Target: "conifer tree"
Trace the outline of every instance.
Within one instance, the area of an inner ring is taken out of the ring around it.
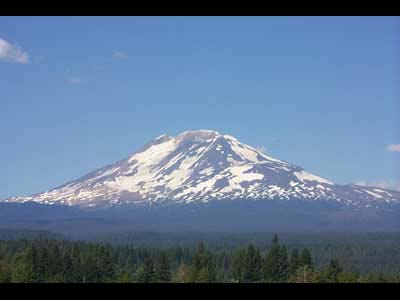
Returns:
[[[262,258],[259,249],[253,246],[254,245],[249,245],[246,253],[244,262],[243,279],[244,282],[257,282],[261,280],[262,276]]]
[[[181,283],[186,283],[190,282],[190,268],[182,262],[181,262],[178,268],[174,277],[174,282]]]
[[[35,262],[37,258],[36,255],[36,249],[32,244],[26,251],[21,253],[17,253],[14,264],[14,269],[12,275],[12,282],[19,283],[34,283],[40,281],[35,271]]]
[[[307,266],[301,266],[296,270],[295,274],[294,274],[290,277],[289,282],[298,283],[307,283],[318,282],[317,274],[310,268]]]
[[[273,246],[274,245],[278,245],[279,243],[279,239],[277,234],[274,234],[272,241]]]
[[[234,280],[240,283],[244,281],[245,268],[247,251],[244,249],[239,249],[234,252],[232,262],[232,276]]]
[[[46,270],[48,277],[52,277],[56,274],[62,273],[62,258],[60,249],[56,243],[50,243],[48,247],[48,252],[46,248],[44,255],[43,256],[44,261],[47,261],[47,270]],[[43,247],[44,251],[45,247]]]
[[[46,246],[43,246],[38,249],[37,254],[37,258],[38,262],[37,264],[36,271],[35,271],[38,275],[38,281],[41,282],[46,282],[48,278],[50,278],[53,274],[50,273],[51,269],[51,263],[49,260],[49,252]]]
[[[7,263],[0,253],[0,283],[9,283],[11,280],[11,275],[9,267]]]
[[[279,269],[281,253],[278,236],[275,234],[272,241],[272,245],[267,254],[264,260],[263,269],[264,276],[264,280],[268,282],[274,282],[279,281]]]
[[[110,282],[113,280],[114,274],[114,267],[112,259],[111,254],[105,247],[101,247],[100,250],[100,256],[98,259],[98,267],[100,271],[101,276],[100,277],[102,282]]]
[[[313,264],[312,257],[308,249],[306,248],[305,247],[302,251],[300,258],[300,266],[306,266],[312,269],[313,269]]]
[[[276,275],[276,280],[279,282],[286,282],[288,279],[289,267],[288,254],[286,246],[282,245],[279,249],[278,269],[278,273]]]
[[[167,254],[164,251],[160,253],[157,263],[156,268],[156,275],[157,281],[162,282],[170,282],[171,278],[171,272],[170,265]]]
[[[144,258],[143,263],[138,269],[136,273],[136,281],[139,283],[151,283],[155,282],[156,276],[155,277],[154,263],[152,258],[148,255],[147,254]]]
[[[190,275],[190,282],[215,282],[216,276],[215,264],[210,254],[206,251],[203,243],[200,243],[196,252],[193,257]]]
[[[300,258],[298,250],[295,247],[291,252],[289,264],[289,275],[291,276],[296,274],[298,269],[299,269],[300,265]]]
[[[77,283],[81,283],[83,280],[82,266],[81,257],[81,253],[79,247],[76,242],[74,243],[71,250],[71,255],[72,271],[70,275],[71,281]]]
[[[73,265],[72,260],[68,252],[63,254],[62,263],[62,272],[57,274],[61,274],[63,276],[58,276],[58,280],[60,280],[62,278],[66,282],[70,283],[74,282],[72,277],[74,269],[73,270]]]
[[[327,282],[333,283],[337,283],[338,281],[338,277],[339,275],[343,270],[338,260],[336,259],[331,259],[328,267],[326,271],[326,276]]]

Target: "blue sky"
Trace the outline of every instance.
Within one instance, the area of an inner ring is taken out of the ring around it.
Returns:
[[[400,78],[399,74],[400,36],[400,19],[386,17],[109,17],[0,17],[0,198],[43,191],[76,178],[94,169],[126,157],[153,138],[162,134],[175,135],[183,131],[197,129],[212,129],[231,135],[248,144],[266,149],[268,154],[301,166],[310,172],[339,183],[364,183],[400,189]]]

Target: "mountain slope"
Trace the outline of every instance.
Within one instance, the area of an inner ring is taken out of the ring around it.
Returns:
[[[28,197],[17,197],[8,199],[4,202],[25,202],[32,201],[47,204],[64,204],[73,206],[90,207],[114,206],[129,204],[137,206],[198,203],[220,200],[265,200],[269,199],[283,200],[330,201],[356,207],[373,207],[380,208],[400,201],[400,192],[392,191],[376,188],[351,185],[338,185],[307,172],[302,168],[268,156],[228,135],[222,135],[215,131],[201,130],[185,132],[174,137],[163,135],[155,139],[126,159],[92,172],[81,178],[49,191]]]

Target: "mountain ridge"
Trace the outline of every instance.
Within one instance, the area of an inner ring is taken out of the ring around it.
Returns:
[[[300,167],[270,156],[252,147],[241,142],[231,135],[224,135],[212,130],[198,130],[194,131],[186,131],[174,137],[164,134],[152,140],[127,158],[98,169],[70,182],[45,192],[26,197],[14,197],[3,200],[3,202],[36,202],[46,204],[58,204],[94,208],[99,207],[116,206],[124,204],[135,205],[155,205],[201,203],[212,201],[243,199],[258,200],[276,200],[333,201],[347,206],[380,208],[400,201],[400,192],[378,188],[353,185],[339,185],[318,176],[309,173]]]

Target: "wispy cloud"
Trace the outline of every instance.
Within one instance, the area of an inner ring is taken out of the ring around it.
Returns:
[[[67,83],[74,85],[80,84],[82,81],[80,77],[72,76],[74,77],[71,77],[67,79]]]
[[[128,58],[128,55],[124,52],[118,50],[114,50],[113,53],[113,57],[116,58],[120,59],[124,59]]]
[[[0,39],[0,60],[10,62],[16,63],[25,64],[29,62],[29,54],[23,51],[17,46],[12,44],[1,38]]]
[[[364,186],[368,186],[381,188],[386,189],[399,190],[400,192],[400,181],[392,180],[388,180],[370,181],[371,182],[363,181],[362,180],[354,183],[354,184]]]
[[[391,144],[387,146],[386,149],[387,151],[392,152],[400,152],[400,144]]]

